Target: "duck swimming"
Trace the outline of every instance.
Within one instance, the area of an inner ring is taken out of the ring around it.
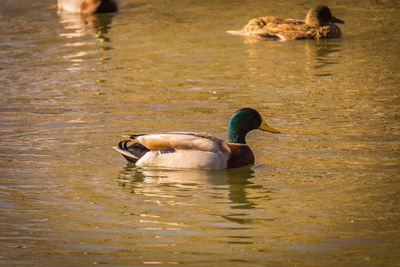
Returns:
[[[341,29],[334,23],[344,23],[344,21],[334,17],[331,13],[330,9],[326,6],[316,6],[309,10],[304,21],[295,19],[286,19],[270,16],[265,16],[250,20],[241,30],[233,31],[227,31],[228,33],[236,35],[247,36],[251,36],[271,38],[282,40],[311,39],[334,38],[339,38],[341,35]]]
[[[223,169],[241,167],[254,163],[254,154],[246,143],[245,137],[248,132],[257,129],[276,134],[281,132],[269,126],[257,111],[252,108],[242,108],[233,114],[229,121],[228,126],[227,140],[225,141],[205,132],[172,132],[152,134],[136,134],[130,135],[128,140],[121,141],[114,149],[123,155],[129,162],[134,163],[136,166],[145,167],[185,168],[196,169]]]
[[[97,13],[107,13],[119,11],[118,10],[117,2],[114,0],[58,0],[57,4],[58,6],[58,12],[74,13],[86,15]]]

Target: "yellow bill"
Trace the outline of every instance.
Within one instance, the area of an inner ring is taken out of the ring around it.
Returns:
[[[281,132],[273,128],[267,124],[265,120],[263,120],[263,121],[258,129],[272,133],[276,134],[280,134]]]

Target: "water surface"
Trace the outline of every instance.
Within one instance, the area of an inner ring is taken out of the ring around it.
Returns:
[[[3,0],[0,6],[0,211],[0,263],[6,265],[73,266],[110,264],[116,266],[171,265],[212,266],[398,266],[400,244],[399,135],[400,30],[398,19],[400,4],[396,1],[321,1],[331,7],[334,15],[346,21],[342,28],[343,38],[337,40],[280,42],[254,40],[228,35],[224,31],[240,28],[251,18],[263,15],[273,15],[303,18],[312,1],[272,2],[264,1],[120,1],[121,10],[118,14],[87,17],[56,15],[55,0],[19,1]],[[255,166],[225,171],[213,171],[137,169],[111,149],[124,133],[171,131],[207,131],[223,138],[226,132],[226,123],[232,113],[243,106],[254,107],[284,134],[274,135],[259,131],[250,133],[247,139],[256,156]]]

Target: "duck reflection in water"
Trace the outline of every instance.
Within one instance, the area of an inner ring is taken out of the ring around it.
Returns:
[[[59,13],[60,21],[66,31],[60,34],[60,36],[66,39],[65,47],[66,53],[63,57],[72,64],[65,70],[75,73],[81,71],[84,62],[86,62],[93,54],[95,60],[101,64],[106,62],[110,59],[107,52],[111,49],[111,40],[108,36],[112,21],[114,14],[96,14],[84,16],[79,14]]]
[[[248,200],[246,189],[249,187],[254,188],[258,187],[250,180],[254,177],[254,172],[250,166],[246,166],[241,168],[213,171],[206,170],[164,169],[160,169],[140,168],[136,167],[132,164],[128,164],[119,174],[117,180],[119,185],[129,190],[132,194],[154,196],[154,194],[163,195],[169,195],[174,192],[171,188],[175,188],[179,189],[186,188],[189,195],[197,195],[192,193],[196,188],[200,189],[211,185],[211,189],[218,189],[218,199],[223,195],[221,191],[226,191],[232,209],[251,209],[255,207],[255,203]],[[163,192],[164,189],[169,192]],[[180,196],[183,193],[179,191]],[[154,185],[161,185],[155,187]]]
[[[103,42],[111,42],[111,40],[108,36],[108,32],[111,27],[112,20],[114,15],[112,14],[96,14],[83,16],[79,14],[59,13],[60,19],[60,23],[64,26],[65,32],[60,35],[69,39],[74,38],[82,37],[88,35],[93,35],[98,41]]]
[[[321,40],[314,42],[305,42],[305,50],[307,57],[307,65],[311,65],[309,66],[316,71],[315,76],[330,76],[333,74],[329,70],[329,66],[334,65],[338,63],[338,58],[336,55],[336,53],[341,51],[341,41],[337,40],[333,41],[327,40]]]
[[[311,79],[315,76],[331,76],[334,70],[331,68],[340,63],[340,53],[342,49],[342,40],[338,39],[330,40],[306,40],[303,42],[288,42],[284,43],[280,42],[270,42],[257,39],[246,39],[244,42],[249,45],[247,51],[248,68],[247,73],[251,75],[259,75],[265,65],[265,62],[271,62],[271,66],[275,62],[280,66],[278,71],[285,75],[295,72],[293,70],[297,68],[303,68]],[[294,55],[294,57],[303,58],[305,60],[288,60],[282,63],[282,56],[279,55]],[[253,45],[256,41],[260,45]]]

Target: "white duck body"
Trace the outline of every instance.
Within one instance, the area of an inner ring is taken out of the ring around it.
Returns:
[[[78,14],[87,15],[95,13],[102,13],[115,12],[118,10],[118,6],[116,0],[58,0],[57,3],[59,13],[63,13]]]
[[[226,169],[228,160],[230,156],[230,150],[226,142],[207,133],[181,132],[170,132],[172,133],[154,134],[148,134],[139,136],[134,139],[145,147],[150,150],[135,162],[136,166],[145,167],[185,168],[198,169]],[[121,152],[119,148],[114,147],[117,151]],[[123,151],[126,156],[127,151]]]
[[[136,166],[143,167],[164,167],[166,168],[171,167],[175,168],[196,169],[227,169],[227,161],[229,157],[226,153],[220,152],[197,151],[189,150],[176,150],[173,152],[151,151],[147,153],[141,158],[136,162]]]
[[[57,4],[58,6],[58,11],[61,12],[74,13],[79,14],[81,11],[81,4],[86,0],[58,0]]]

